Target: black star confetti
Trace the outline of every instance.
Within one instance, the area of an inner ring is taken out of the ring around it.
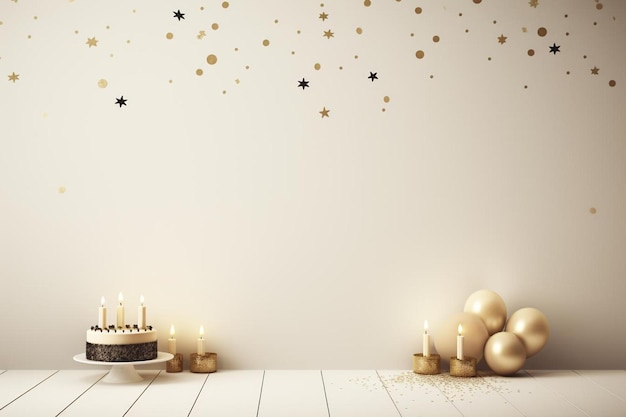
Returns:
[[[126,105],[127,99],[123,99],[125,98],[122,96],[120,98],[116,98],[116,100],[115,104],[119,105],[121,109],[121,107]]]
[[[309,87],[309,81],[306,81],[304,78],[300,81],[298,81],[298,85],[299,89],[300,87],[304,90],[305,88]]]
[[[560,52],[560,46],[557,46],[554,42],[553,45],[549,47],[550,49],[550,51],[549,52],[554,54],[555,56],[557,52]]]
[[[174,12],[173,11],[174,15],[173,17],[177,18],[180,21],[182,18],[184,21],[184,13],[183,13],[179,10],[178,10]]]
[[[377,74],[377,73],[370,72],[370,75],[367,77],[373,82],[378,79]]]

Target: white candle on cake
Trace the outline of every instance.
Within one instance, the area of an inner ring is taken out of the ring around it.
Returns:
[[[200,355],[204,355],[205,351],[204,350],[204,338],[203,340],[204,334],[204,329],[202,325],[200,327],[199,333],[199,337],[197,341],[197,354]]]
[[[142,294],[140,297],[140,304],[138,308],[138,326],[141,330],[142,329],[146,328],[146,308],[144,304],[144,297]]]
[[[170,337],[168,340],[168,352],[172,354],[176,354],[176,347],[175,330],[174,326],[172,323],[170,330]]]
[[[99,314],[98,327],[105,329],[107,326],[107,317],[106,319],[107,311],[105,305],[105,300],[103,296],[101,299],[101,305],[99,309]]]
[[[123,302],[123,296],[121,292],[120,292],[118,296],[119,306],[118,304],[117,311],[117,327],[125,327],[124,309]]]
[[[462,334],[462,326],[460,323],[458,326],[457,347],[457,359],[460,360],[464,360],[463,345],[463,341],[464,337]]]
[[[430,336],[428,332],[428,323],[426,319],[424,322],[424,326],[423,347],[423,355],[424,357],[428,357],[430,356],[430,352],[429,348],[430,344]]]

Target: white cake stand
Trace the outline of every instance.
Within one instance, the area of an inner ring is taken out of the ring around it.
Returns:
[[[106,365],[111,366],[111,370],[109,372],[102,380],[103,382],[112,383],[127,383],[140,381],[144,379],[139,375],[133,365],[145,365],[163,362],[170,360],[174,357],[172,354],[164,352],[157,352],[157,358],[151,360],[126,362],[109,362],[95,361],[87,359],[85,353],[78,354],[73,357],[74,361],[81,363],[93,365]]]

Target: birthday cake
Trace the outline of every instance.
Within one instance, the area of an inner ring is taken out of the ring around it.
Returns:
[[[150,326],[141,329],[127,325],[122,328],[111,326],[105,329],[95,326],[86,331],[86,358],[89,360],[105,362],[122,362],[145,361],[157,358],[157,331]]]

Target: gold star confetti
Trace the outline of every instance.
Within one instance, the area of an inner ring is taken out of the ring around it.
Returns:
[[[598,69],[595,65],[594,68],[591,69],[591,74],[594,75],[598,75],[599,73],[599,67]]]
[[[330,30],[326,31],[325,31],[323,36],[327,37],[329,39],[332,37],[334,37],[334,33]]]
[[[326,21],[324,20],[328,19],[329,15],[327,13],[323,12],[321,14],[320,12],[319,19],[321,19],[322,21]]]
[[[529,3],[530,7],[536,8],[539,4],[539,1],[537,0],[530,0]]]
[[[8,79],[14,83],[15,83],[15,81],[19,80],[19,74],[16,74],[14,71],[12,74],[8,75]]]
[[[199,31],[199,32],[197,36],[197,39],[202,39],[206,36],[206,32],[203,30]]]
[[[522,27],[522,29],[521,29],[523,33],[527,33],[528,30],[527,27]]]
[[[323,109],[318,113],[320,113],[322,118],[327,117],[329,117],[329,114],[330,110],[323,107]]]
[[[88,38],[87,42],[86,43],[89,47],[90,49],[92,46],[97,47],[97,45],[98,39],[97,41],[95,37],[91,38]]]
[[[498,37],[498,41],[500,44],[504,44],[506,41],[507,37],[502,34],[502,35]]]

